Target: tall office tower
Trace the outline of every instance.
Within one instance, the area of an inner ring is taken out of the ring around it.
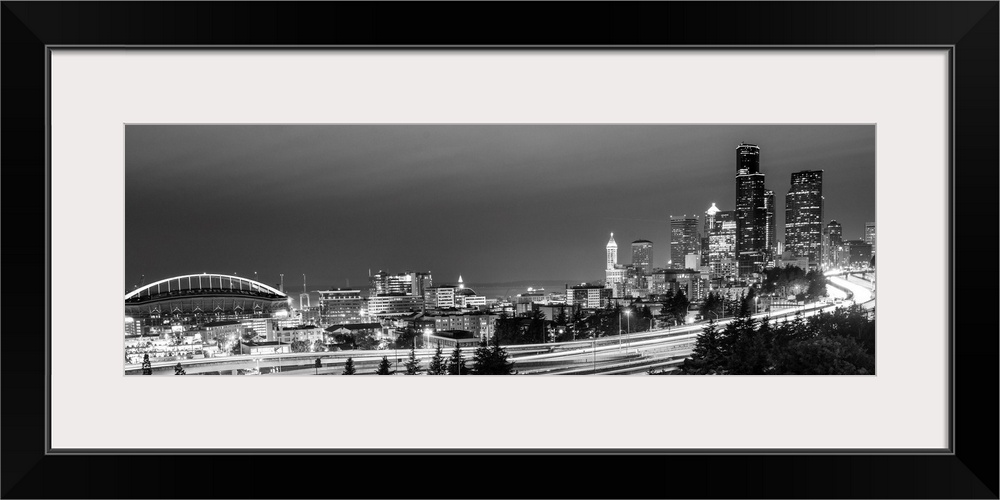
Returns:
[[[388,293],[388,278],[389,274],[383,270],[379,270],[375,275],[370,274],[369,281],[369,287],[370,285],[369,294],[372,295],[379,295]]]
[[[415,272],[409,273],[411,276],[412,285],[411,294],[418,297],[423,297],[427,288],[433,286],[432,275],[430,271],[426,272]]]
[[[766,238],[765,247],[767,253],[772,256],[776,253],[776,238],[775,199],[773,190],[765,189],[766,230],[765,231]]]
[[[718,211],[714,214],[713,223],[709,233],[709,253],[708,258],[713,278],[722,278],[735,275],[736,271],[736,224],[735,211]]]
[[[670,242],[671,267],[675,269],[684,269],[685,265],[685,257],[689,254],[695,254],[699,252],[701,244],[698,238],[698,216],[693,216],[689,217],[685,215],[680,217],[671,216],[670,220],[671,228],[671,244]]]
[[[870,245],[871,245],[871,254],[875,256],[876,250],[876,231],[875,222],[866,222],[865,224],[864,241]]]
[[[844,254],[843,243],[843,234],[842,225],[835,220],[831,220],[823,230],[822,241],[822,260],[824,269],[830,269],[842,266],[843,254]]]
[[[761,271],[763,266],[767,240],[767,220],[764,182],[766,177],[760,172],[759,161],[760,149],[757,145],[741,143],[737,148],[736,203],[736,251],[739,264],[739,272],[740,276]]]
[[[710,252],[710,237],[715,225],[715,216],[720,211],[713,202],[711,207],[705,212],[704,219],[704,223],[701,234],[701,254],[702,252],[701,266],[710,266],[710,260],[709,256]]]
[[[632,257],[631,264],[642,271],[646,276],[652,273],[653,243],[647,240],[636,240],[631,243]]]
[[[822,234],[823,206],[822,184],[823,170],[807,170],[791,173],[791,185],[786,196],[785,209],[785,249],[797,257],[808,257],[810,266],[819,264],[822,260],[821,238]]]

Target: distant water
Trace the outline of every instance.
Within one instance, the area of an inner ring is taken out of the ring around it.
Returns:
[[[477,294],[485,296],[489,299],[493,299],[499,297],[512,297],[522,293],[527,293],[529,287],[533,288],[537,291],[542,288],[544,293],[557,293],[564,294],[566,284],[573,285],[580,284],[582,280],[565,280],[559,281],[544,280],[532,282],[524,281],[505,283],[486,283],[478,285],[474,283],[467,283],[466,286],[475,290]]]

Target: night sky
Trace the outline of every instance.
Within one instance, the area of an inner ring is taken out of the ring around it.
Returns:
[[[844,225],[845,240],[861,238],[865,221],[875,221],[876,126],[870,125],[273,125],[128,125],[125,134],[125,289],[130,291],[144,273],[147,283],[177,275],[206,272],[245,276],[275,285],[284,272],[286,291],[300,293],[303,272],[308,275],[309,291],[347,285],[366,286],[368,272],[432,271],[436,285],[455,281],[460,273],[470,286],[529,280],[575,282],[602,279],[608,234],[614,231],[619,247],[619,263],[629,263],[629,242],[641,238],[654,242],[654,267],[664,267],[669,257],[669,216],[704,213],[714,201],[721,211],[735,208],[736,146],[742,141],[759,145],[766,187],[775,191],[779,241],[783,239],[784,201],[792,171],[824,169],[825,223],[834,218]]]

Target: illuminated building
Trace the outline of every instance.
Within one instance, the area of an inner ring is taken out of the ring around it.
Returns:
[[[851,267],[869,267],[872,254],[872,246],[864,241],[862,240],[851,240],[844,243],[848,253],[848,262]]]
[[[487,300],[485,296],[479,295],[472,289],[464,288],[464,285],[460,283],[459,286],[462,287],[455,292],[455,306],[461,308],[484,307],[487,305]]]
[[[366,323],[352,323],[335,325],[325,328],[327,343],[343,343],[347,342],[346,336],[352,336],[368,334],[381,339],[384,335],[385,329],[380,323],[374,322]]]
[[[775,202],[774,191],[769,189],[765,189],[765,201],[766,223],[765,233],[766,237],[765,248],[767,253],[772,256],[775,254],[777,245],[776,236]]]
[[[715,217],[718,212],[720,212],[715,203],[713,202],[711,207],[706,211],[703,220],[703,227],[701,233],[701,253],[702,259],[700,265],[705,266],[710,266],[710,259],[709,255],[710,251],[710,236],[715,226]]]
[[[736,203],[735,213],[736,223],[736,256],[738,263],[738,272],[740,276],[759,272],[763,267],[767,246],[767,218],[764,174],[760,172],[760,149],[757,145],[741,143],[737,148]]]
[[[689,300],[700,300],[707,292],[707,276],[702,280],[702,274],[698,271],[688,269],[684,270],[670,269],[655,269],[651,277],[650,293],[657,295],[665,294],[669,289],[676,293],[681,289]]]
[[[870,245],[871,245],[871,252],[874,256],[876,252],[876,229],[875,222],[866,222],[865,224],[864,241]]]
[[[573,306],[588,309],[596,309],[606,306],[611,296],[611,290],[605,287],[596,285],[580,284],[582,285],[566,286],[566,297],[567,303]]]
[[[178,361],[205,357],[205,348],[202,340],[198,334],[191,334],[181,337],[179,344],[173,337],[158,338],[154,337],[130,337],[125,339],[124,347],[126,360],[126,364],[141,364],[147,354],[151,363],[170,361]]]
[[[535,302],[541,302],[546,300],[545,294],[539,291],[529,291],[529,292],[518,294],[515,298],[515,314],[522,314],[532,310],[532,304]]]
[[[617,264],[617,244],[613,237],[613,232],[606,246],[606,268],[605,287],[612,290],[613,297],[620,297],[624,295],[624,283],[626,276],[626,271],[624,267]]]
[[[434,324],[434,331],[457,330],[469,331],[476,337],[490,339],[495,330],[495,323],[499,316],[494,314],[478,312],[462,313],[440,312],[429,312],[423,316],[424,321],[433,320]]]
[[[713,224],[709,231],[708,242],[708,265],[714,278],[724,278],[736,275],[736,226],[735,211],[717,211],[713,215]]]
[[[631,261],[632,265],[636,266],[643,271],[643,274],[648,274],[652,271],[653,251],[653,243],[647,240],[636,240],[631,243],[632,256]]]
[[[797,257],[807,257],[811,267],[818,265],[822,259],[822,250],[821,243],[822,237],[823,203],[822,186],[823,170],[810,170],[791,173],[791,186],[786,196],[785,207],[785,251]]]
[[[367,300],[367,310],[368,316],[377,318],[403,316],[422,309],[424,301],[423,297],[399,293],[383,294],[371,296]]]
[[[823,267],[826,269],[831,269],[843,266],[846,262],[842,236],[843,232],[842,225],[835,220],[831,220],[826,226],[823,231],[822,242],[822,255]]]
[[[333,290],[320,291],[320,324],[325,325],[332,325],[350,323],[358,323],[362,321],[368,302],[362,297],[360,289],[344,289],[338,288]]]
[[[474,349],[480,344],[480,338],[476,337],[472,332],[461,330],[446,330],[442,331],[436,331],[432,334],[425,336],[429,345],[435,347],[439,346],[444,350],[452,349],[457,345],[463,348],[470,349]]]
[[[678,269],[683,269],[685,265],[685,257],[690,254],[697,254],[700,250],[700,242],[698,236],[698,216],[693,216],[689,217],[685,215],[680,217],[670,216],[670,226],[671,240],[670,245],[671,267]]]
[[[381,270],[369,278],[370,284],[370,295],[402,294],[423,297],[426,288],[432,285],[431,272],[415,272],[407,271],[393,275]]]
[[[445,286],[432,286],[427,288],[425,292],[425,308],[451,308],[456,307],[455,294],[457,287],[451,286]]]
[[[177,328],[184,330],[195,328],[206,323],[219,320],[288,315],[288,296],[274,288],[254,280],[234,276],[202,273],[204,274],[178,276],[151,283],[126,294],[124,298],[124,316],[132,318],[136,325],[131,327],[141,335]]]
[[[315,325],[300,325],[295,327],[278,330],[274,332],[278,342],[286,344],[291,344],[292,342],[299,341],[305,342],[311,345],[317,341],[325,343],[324,329]]]
[[[140,324],[130,317],[125,316],[125,337],[133,336],[141,335],[141,331]]]

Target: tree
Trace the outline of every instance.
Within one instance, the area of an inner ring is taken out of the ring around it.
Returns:
[[[394,372],[391,371],[391,364],[387,357],[388,356],[384,356],[380,362],[378,367],[375,372],[375,374],[380,375],[390,375]]]
[[[494,336],[488,344],[484,338],[476,350],[472,374],[479,375],[509,375],[513,373],[514,362],[509,361],[509,355]]]
[[[142,366],[142,375],[152,375],[152,371],[151,364],[148,353],[144,355]]]
[[[641,309],[638,309],[638,319],[635,331],[645,331],[651,327],[651,320],[653,319],[653,315],[649,306],[644,304]]]
[[[438,345],[430,362],[428,370],[428,375],[444,375],[446,372],[446,368],[440,345]]]
[[[559,313],[554,320],[556,325],[565,326],[567,325],[569,320],[564,308],[561,308]]]
[[[703,318],[708,319],[717,319],[723,317],[723,310],[722,312],[723,302],[720,293],[710,292],[702,304],[700,312]]]
[[[351,335],[351,342],[354,349],[367,350],[376,350],[379,346],[379,341],[371,331],[363,331],[358,333]]]
[[[415,339],[419,336],[417,330],[411,327],[408,327],[399,333],[394,343],[395,348],[400,349],[404,349],[413,348],[415,344]]]
[[[690,358],[686,359],[680,369],[681,374],[714,374],[721,371],[724,360],[720,335],[714,320],[710,320],[697,338],[695,347]]]
[[[312,345],[312,351],[315,352],[324,352],[327,350],[325,345],[322,340],[317,339]]]
[[[447,364],[447,373],[450,375],[468,375],[468,369],[465,365],[465,360],[462,358],[460,345],[456,342],[455,348],[452,352]]]
[[[290,347],[292,352],[300,353],[301,352],[310,352],[310,344],[306,341],[297,339],[292,342]]]
[[[531,343],[537,341],[541,343],[545,343],[545,314],[540,310],[534,310],[529,313],[530,322],[528,326],[528,330],[526,336],[526,342]]]
[[[352,358],[349,357],[346,361],[344,371],[341,373],[344,375],[352,375],[356,374],[356,370]]]
[[[186,375],[186,373],[183,367],[179,361],[176,366],[175,364],[174,371],[175,369],[175,375]]]
[[[586,332],[586,316],[581,308],[577,307],[573,312],[569,327],[572,331],[572,337],[574,340],[578,337],[583,338]]]
[[[318,371],[322,366],[322,362],[320,358],[317,358],[314,364],[316,372],[315,370],[315,372],[318,376]]]
[[[406,375],[418,375],[421,369],[419,361],[415,355],[415,349],[411,347],[408,359],[405,364],[406,370]]]
[[[241,353],[241,341],[237,338],[232,345],[231,352],[232,355],[240,355]]]
[[[501,343],[506,344],[520,344],[522,337],[520,322],[518,318],[508,316],[506,313],[501,313],[496,320],[496,326],[494,336],[499,338]]]

